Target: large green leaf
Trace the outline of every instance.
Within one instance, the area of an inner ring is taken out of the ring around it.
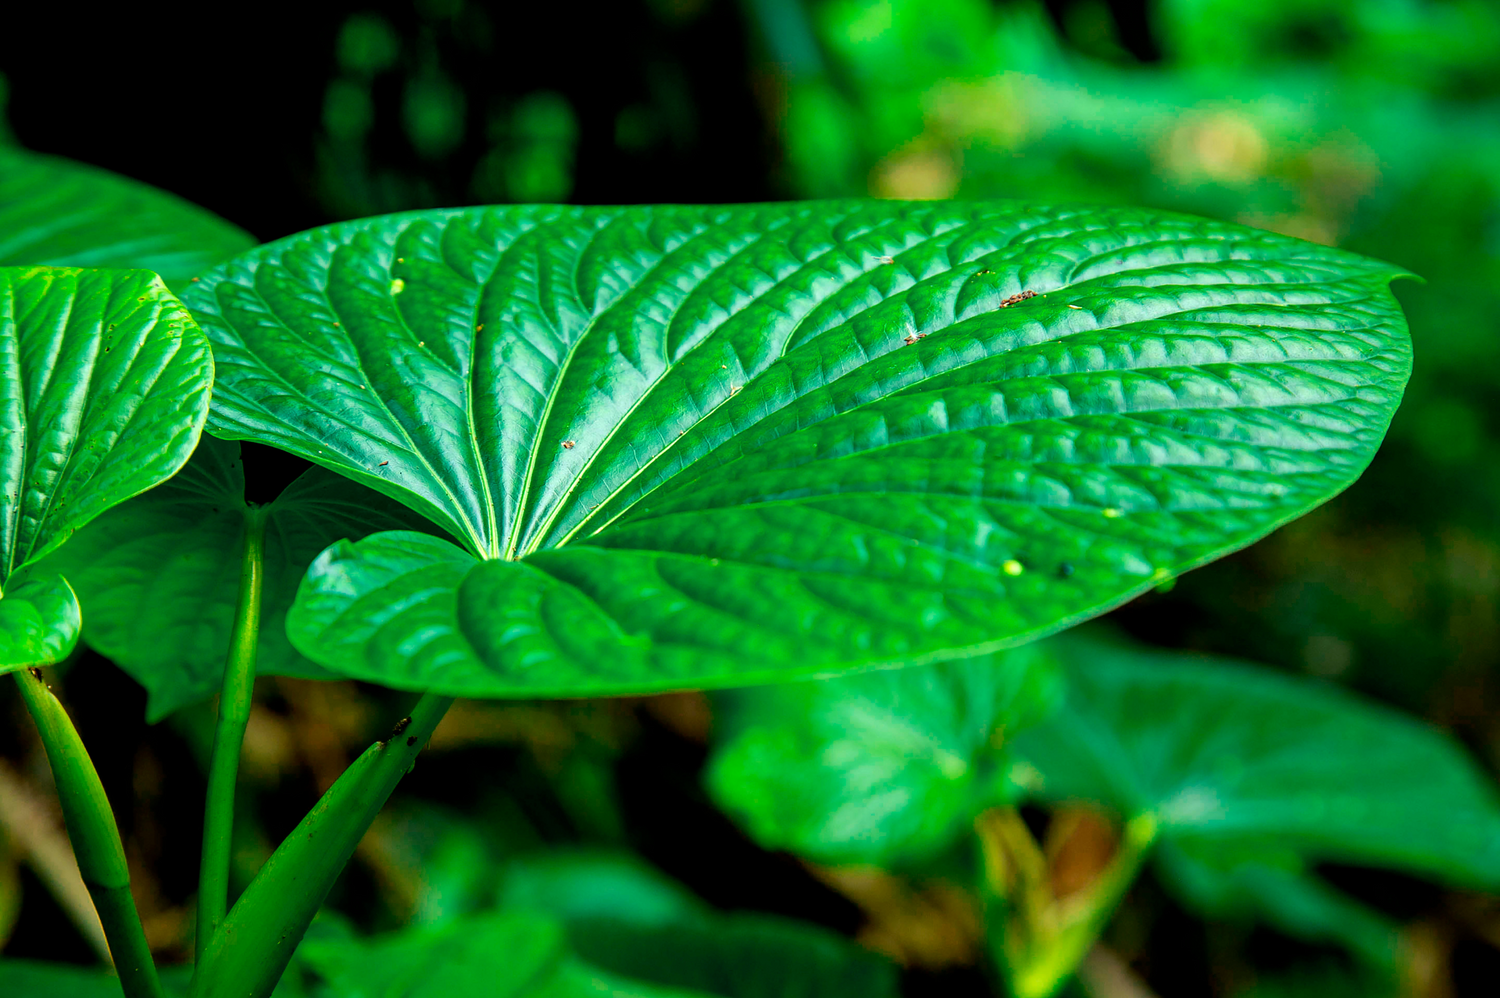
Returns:
[[[0,674],[23,668],[50,665],[62,661],[75,647],[81,627],[81,612],[75,593],[66,580],[58,576],[24,581],[12,588],[0,601]]]
[[[59,268],[0,268],[0,594],[24,601],[3,613],[10,636],[52,657],[66,653],[78,636],[78,606],[64,582],[43,577],[15,578],[101,513],[172,475],[190,455],[205,420],[212,368],[208,345],[189,315],[154,275],[143,271],[88,271]],[[30,663],[15,660],[29,654],[19,649],[0,664],[0,672]]]
[[[1387,285],[1399,270],[1351,254],[1243,227],[1151,211],[1000,203],[909,204],[849,202],[727,207],[582,208],[525,206],[411,213],[322,228],[249,252],[203,278],[186,299],[215,343],[219,372],[212,418],[216,434],[284,447],[399,499],[460,538],[467,553],[395,534],[337,546],[315,564],[288,624],[293,642],[320,665],[392,686],[476,695],[598,694],[743,684],[991,651],[1057,630],[1257,538],[1349,485],[1371,458],[1403,389],[1410,362],[1404,321]]]
[[[716,700],[715,749],[706,776],[714,801],[737,818],[763,847],[791,851],[823,862],[888,864],[932,858],[966,832],[980,810],[1012,801],[1018,792],[1011,778],[1008,740],[1015,731],[1039,720],[1054,703],[1058,689],[1052,662],[1034,646],[933,665],[731,691]]]
[[[152,270],[178,291],[194,277],[210,267],[256,244],[252,236],[209,212],[158,189],[91,166],[11,148],[0,148],[0,265],[39,265]]]
[[[219,691],[238,597],[247,511],[239,444],[203,436],[192,459],[176,477],[100,516],[45,561],[43,570],[63,573],[78,593],[84,609],[85,640],[141,682],[149,692],[148,715],[153,720]],[[261,633],[257,657],[258,673],[323,678],[331,675],[297,653],[286,639],[284,620],[302,575],[313,558],[333,541],[396,528],[421,528],[424,523],[405,507],[333,473],[316,467],[302,475],[269,505],[266,515]]]
[[[1340,939],[1369,957],[1390,956],[1395,940],[1387,925],[1307,872],[1314,862],[1329,861],[1400,869],[1457,885],[1500,888],[1500,803],[1490,782],[1447,734],[1333,687],[1227,661],[1148,650],[1068,634],[1048,643],[1064,662],[1069,687],[1064,706],[1047,723],[1019,735],[1015,748],[1041,772],[1046,799],[1096,801],[1129,815],[1151,812],[1160,823],[1160,872],[1189,902],[1212,914],[1259,911],[1290,932]]]

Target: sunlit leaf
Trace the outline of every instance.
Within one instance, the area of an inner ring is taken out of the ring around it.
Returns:
[[[0,265],[38,265],[152,270],[179,292],[193,276],[256,244],[252,236],[209,212],[164,191],[88,165],[11,148],[0,148]]]
[[[1257,538],[1348,486],[1372,457],[1410,368],[1405,324],[1387,288],[1395,267],[1262,231],[1150,211],[999,203],[907,204],[852,202],[728,207],[506,207],[404,214],[315,230],[247,253],[193,285],[187,300],[216,344],[215,433],[285,448],[387,493],[446,528],[467,551],[385,534],[333,549],[316,563],[288,623],[293,642],[320,665],[391,686],[487,696],[582,695],[745,684],[991,651],[1057,630]]]
[[[0,583],[1,607],[14,597],[20,602],[0,612],[8,647],[0,656],[0,672],[60,658],[77,641],[79,608],[66,584],[44,572],[15,577],[107,509],[171,476],[189,456],[205,419],[212,368],[207,343],[191,318],[154,275],[141,271],[89,271],[59,268],[0,268]]]

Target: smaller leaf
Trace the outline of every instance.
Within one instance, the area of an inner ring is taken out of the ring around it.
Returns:
[[[68,544],[47,559],[46,570],[64,573],[75,585],[84,609],[84,639],[143,684],[149,691],[148,717],[153,721],[219,691],[237,600],[247,510],[239,445],[204,436],[188,465],[170,481],[111,510],[75,534]],[[315,467],[298,478],[270,505],[266,526],[262,620],[256,672],[324,679],[330,675],[296,652],[286,638],[284,618],[308,564],[333,541],[394,528],[433,529],[403,506],[331,472]]]
[[[893,998],[899,993],[892,963],[819,926],[764,914],[715,912],[681,886],[631,854],[589,850],[556,850],[515,860],[508,869],[501,890],[502,905],[546,913],[564,920],[573,950],[589,964],[633,980],[729,998]]]
[[[0,587],[15,574],[60,547],[73,533],[115,505],[154,486],[177,472],[193,451],[206,417],[213,371],[208,343],[185,309],[152,273],[36,267],[0,267],[0,427],[0,573]]]
[[[1492,889],[1500,885],[1500,804],[1489,782],[1448,734],[1336,688],[1227,660],[1157,651],[1072,634],[1049,641],[1065,668],[1069,689],[1064,707],[1047,723],[1021,735],[1016,749],[1042,773],[1041,798],[1097,802],[1129,815],[1154,813],[1160,825],[1158,867],[1167,885],[1206,914],[1261,913],[1286,931],[1312,938],[1337,939],[1375,963],[1395,958],[1382,918],[1337,893],[1308,871],[1314,862],[1331,861],[1399,869],[1450,884]]]
[[[1015,731],[1044,717],[1058,693],[1052,662],[1033,645],[1009,652],[826,680],[754,688],[721,694],[720,733],[707,777],[710,794],[765,847],[789,850],[827,863],[888,863],[931,858],[959,837],[980,810],[1012,798],[1007,740]]]
[[[434,926],[417,927],[367,939],[308,939],[297,951],[297,965],[319,978],[333,995],[390,998],[678,998],[702,998],[688,992],[631,982],[593,968],[569,953],[566,933],[560,922],[537,913],[489,912]]]
[[[0,601],[0,674],[24,668],[52,665],[68,657],[77,642],[81,625],[81,614],[78,600],[68,582],[59,575],[39,580],[28,580],[11,588]]]

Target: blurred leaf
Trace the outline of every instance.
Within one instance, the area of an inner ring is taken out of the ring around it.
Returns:
[[[437,67],[428,67],[407,81],[402,109],[404,126],[409,139],[420,156],[431,159],[441,158],[454,150],[463,141],[465,130],[466,98],[463,90]]]
[[[392,67],[398,58],[400,50],[400,39],[385,18],[373,13],[361,13],[349,17],[340,29],[336,45],[337,59],[341,68],[349,72],[370,75]]]
[[[501,892],[502,904],[562,917],[573,947],[583,960],[623,977],[730,998],[894,998],[898,993],[893,965],[820,926],[766,915],[715,913],[679,885],[628,853],[583,850],[554,852],[516,860],[507,871]]]
[[[1014,651],[936,664],[727,692],[717,699],[715,750],[705,777],[716,803],[738,819],[763,848],[788,850],[821,862],[891,864],[932,858],[963,834],[979,811],[1014,799],[1017,788],[1010,781],[1009,737],[1045,716],[1059,693],[1054,664],[1032,645]]]
[[[560,923],[541,915],[512,912],[495,912],[469,916],[437,927],[417,927],[367,939],[308,938],[297,950],[296,965],[341,998],[575,998],[692,998],[692,993],[633,982],[596,969],[569,953],[565,931]]]
[[[180,292],[194,275],[256,244],[247,233],[203,209],[148,185],[85,164],[0,146],[0,266],[32,265],[153,270],[171,287]]]
[[[118,977],[111,972],[69,964],[56,963],[0,957],[0,993],[10,998],[121,998],[122,992]]]
[[[1042,773],[1041,796],[1051,801],[1096,801],[1127,815],[1154,813],[1160,825],[1160,870],[1169,886],[1211,915],[1258,909],[1287,931],[1307,936],[1339,939],[1367,956],[1393,958],[1385,926],[1307,874],[1311,862],[1331,861],[1401,869],[1452,884],[1493,888],[1500,884],[1500,807],[1491,784],[1448,735],[1335,688],[1221,660],[1164,652],[1071,635],[1049,642],[1066,668],[1069,694],[1053,719],[1021,735],[1015,749]]]
[[[632,854],[614,850],[556,849],[520,857],[507,865],[498,897],[501,908],[541,911],[571,922],[601,919],[611,919],[649,928],[699,921],[709,916],[707,907],[680,884]]]
[[[1373,455],[1407,376],[1408,348],[1387,265],[1254,230],[1154,212],[1028,205],[839,202],[789,205],[470,209],[400,215],[314,230],[248,254],[194,286],[189,299],[216,342],[215,434],[283,447],[386,493],[444,526],[468,548],[394,533],[333,547],[314,564],[287,623],[293,642],[324,667],[384,685],[474,696],[580,696],[738,685],[993,651],[1094,615],[1183,571],[1249,543],[1347,487]]]
[[[190,462],[172,480],[107,512],[79,532],[37,570],[61,573],[73,581],[84,608],[85,640],[143,684],[149,692],[148,718],[152,722],[219,691],[238,598],[247,506],[239,444],[203,436]],[[329,471],[317,467],[303,474],[269,505],[263,561],[262,620],[256,672],[321,679],[331,676],[294,650],[286,638],[284,618],[308,564],[332,542],[389,529],[423,529],[426,523],[401,505]]]

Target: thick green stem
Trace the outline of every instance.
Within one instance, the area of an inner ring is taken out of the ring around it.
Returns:
[[[197,916],[196,953],[199,960],[227,912],[236,789],[242,744],[251,709],[263,587],[263,556],[266,508],[253,506],[245,513],[245,533],[238,602],[225,666],[207,788]]]
[[[341,776],[274,853],[242,895],[207,946],[195,972],[190,993],[193,998],[263,998],[270,995],[307,928],[366,831],[451,704],[452,698],[426,693],[388,738],[369,747]]]
[[[53,772],[68,832],[83,880],[98,912],[126,998],[164,998],[129,885],[128,867],[115,819],[93,763],[64,708],[43,682],[38,671],[24,669],[15,673],[25,703],[38,728]]]

